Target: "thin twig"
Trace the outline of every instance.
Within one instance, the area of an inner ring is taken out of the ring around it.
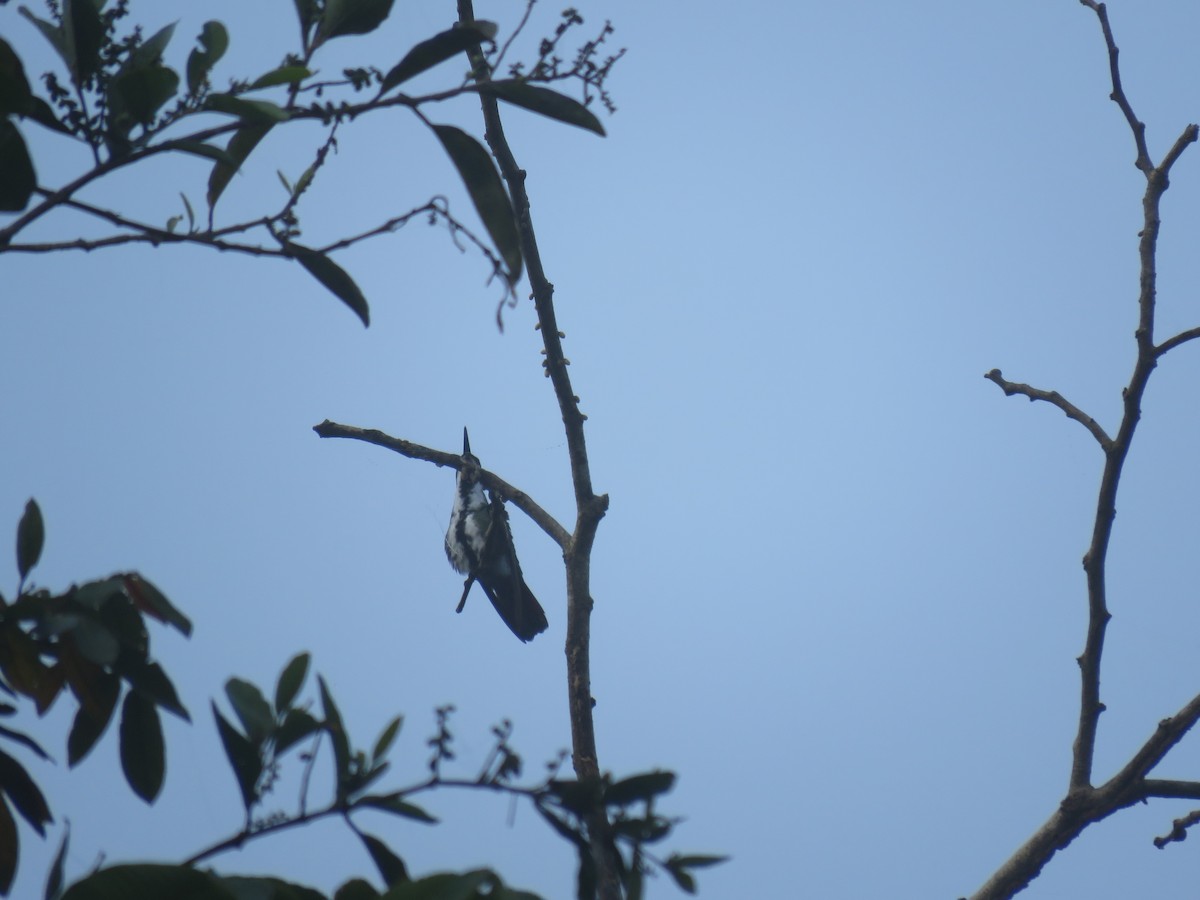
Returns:
[[[993,369],[983,376],[994,382],[1002,389],[1007,397],[1016,394],[1026,396],[1032,401],[1039,400],[1047,402],[1062,410],[1068,417],[1082,424],[1093,436],[1104,450],[1108,450],[1113,442],[1096,420],[1068,401],[1058,391],[1047,391],[1035,388],[1027,384],[1011,382],[1004,379],[999,369]]]

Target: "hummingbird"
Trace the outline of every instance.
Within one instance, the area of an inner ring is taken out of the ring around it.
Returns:
[[[549,627],[545,613],[524,580],[515,550],[504,501],[494,496],[489,500],[479,479],[480,465],[478,458],[471,454],[467,430],[464,426],[462,464],[457,474],[455,495],[445,545],[447,557],[455,571],[468,575],[457,611],[462,611],[472,584],[477,581],[503,621],[521,641],[526,642]]]

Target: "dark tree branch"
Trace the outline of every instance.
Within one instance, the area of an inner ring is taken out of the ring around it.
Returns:
[[[1180,345],[1196,338],[1200,337],[1200,327],[1195,327],[1180,333],[1166,340],[1155,349],[1156,356],[1160,357],[1172,349]]]
[[[1100,699],[1100,673],[1106,629],[1111,616],[1107,605],[1106,563],[1121,475],[1141,416],[1141,402],[1159,355],[1200,333],[1185,332],[1156,347],[1154,341],[1156,290],[1156,257],[1162,197],[1169,185],[1169,172],[1188,145],[1197,140],[1197,126],[1189,125],[1157,167],[1151,162],[1145,140],[1145,126],[1134,113],[1121,85],[1117,51],[1103,2],[1079,0],[1097,14],[1104,34],[1113,89],[1111,96],[1124,113],[1137,147],[1136,167],[1146,175],[1147,184],[1143,199],[1143,224],[1139,245],[1140,270],[1135,369],[1122,393],[1124,410],[1116,436],[1110,438],[1097,424],[1059,395],[1004,381],[998,369],[986,375],[1009,395],[1015,393],[1052,403],[1089,429],[1105,451],[1105,463],[1099,488],[1091,542],[1083,560],[1087,583],[1088,624],[1084,650],[1078,660],[1081,676],[1079,723],[1074,743],[1068,791],[1059,808],[974,896],[973,900],[1009,898],[1026,887],[1058,850],[1067,847],[1086,827],[1131,804],[1174,791],[1196,790],[1189,782],[1148,781],[1147,775],[1200,719],[1200,695],[1171,718],[1166,719],[1120,771],[1099,788],[1091,785],[1099,718],[1104,706]]]
[[[1173,820],[1172,829],[1167,835],[1153,838],[1154,846],[1159,849],[1163,849],[1171,842],[1181,842],[1187,838],[1189,828],[1200,821],[1200,810],[1195,810],[1183,817]]]
[[[519,166],[508,143],[494,95],[479,94],[485,123],[485,137],[509,190],[517,220],[523,256],[527,270],[545,352],[544,369],[553,386],[565,430],[577,511],[575,528],[563,550],[567,585],[567,628],[566,643],[568,702],[572,733],[572,761],[577,778],[583,783],[598,783],[600,771],[592,710],[594,705],[590,675],[590,617],[593,605],[590,589],[590,559],[597,528],[607,508],[608,496],[594,494],[583,425],[586,418],[572,387],[553,301],[554,289],[544,271],[532,221],[529,197],[525,186],[526,172]],[[601,806],[589,817],[588,834],[600,900],[620,900],[620,870],[606,810]],[[489,81],[492,73],[480,46],[469,52],[474,79],[479,85]],[[465,24],[475,21],[472,0],[458,0],[459,21]]]
[[[1085,413],[1068,401],[1057,391],[1047,391],[1035,388],[1027,384],[1011,382],[1004,379],[999,369],[993,369],[983,376],[996,383],[1003,391],[1006,396],[1021,395],[1028,397],[1031,402],[1038,400],[1048,402],[1061,410],[1070,418],[1082,424],[1092,435],[1104,450],[1108,450],[1112,443],[1111,439],[1095,419]]]
[[[366,429],[335,423],[327,420],[312,428],[321,438],[345,438],[359,440],[389,449],[409,458],[427,461],[440,467],[447,466],[458,470],[462,465],[462,455],[433,449],[403,439],[395,438],[375,429]],[[480,468],[480,479],[486,487],[514,505],[523,512],[564,550],[570,542],[571,536],[564,527],[528,495],[488,470]]]

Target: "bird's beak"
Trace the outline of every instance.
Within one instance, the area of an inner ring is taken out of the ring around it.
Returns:
[[[468,433],[466,427],[464,427],[463,438],[463,455],[465,456],[470,454],[470,450]]]

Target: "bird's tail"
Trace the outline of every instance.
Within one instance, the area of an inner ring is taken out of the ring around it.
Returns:
[[[514,634],[525,643],[548,628],[548,623],[544,610],[522,578],[496,578],[483,575],[476,578],[499,615]]]

